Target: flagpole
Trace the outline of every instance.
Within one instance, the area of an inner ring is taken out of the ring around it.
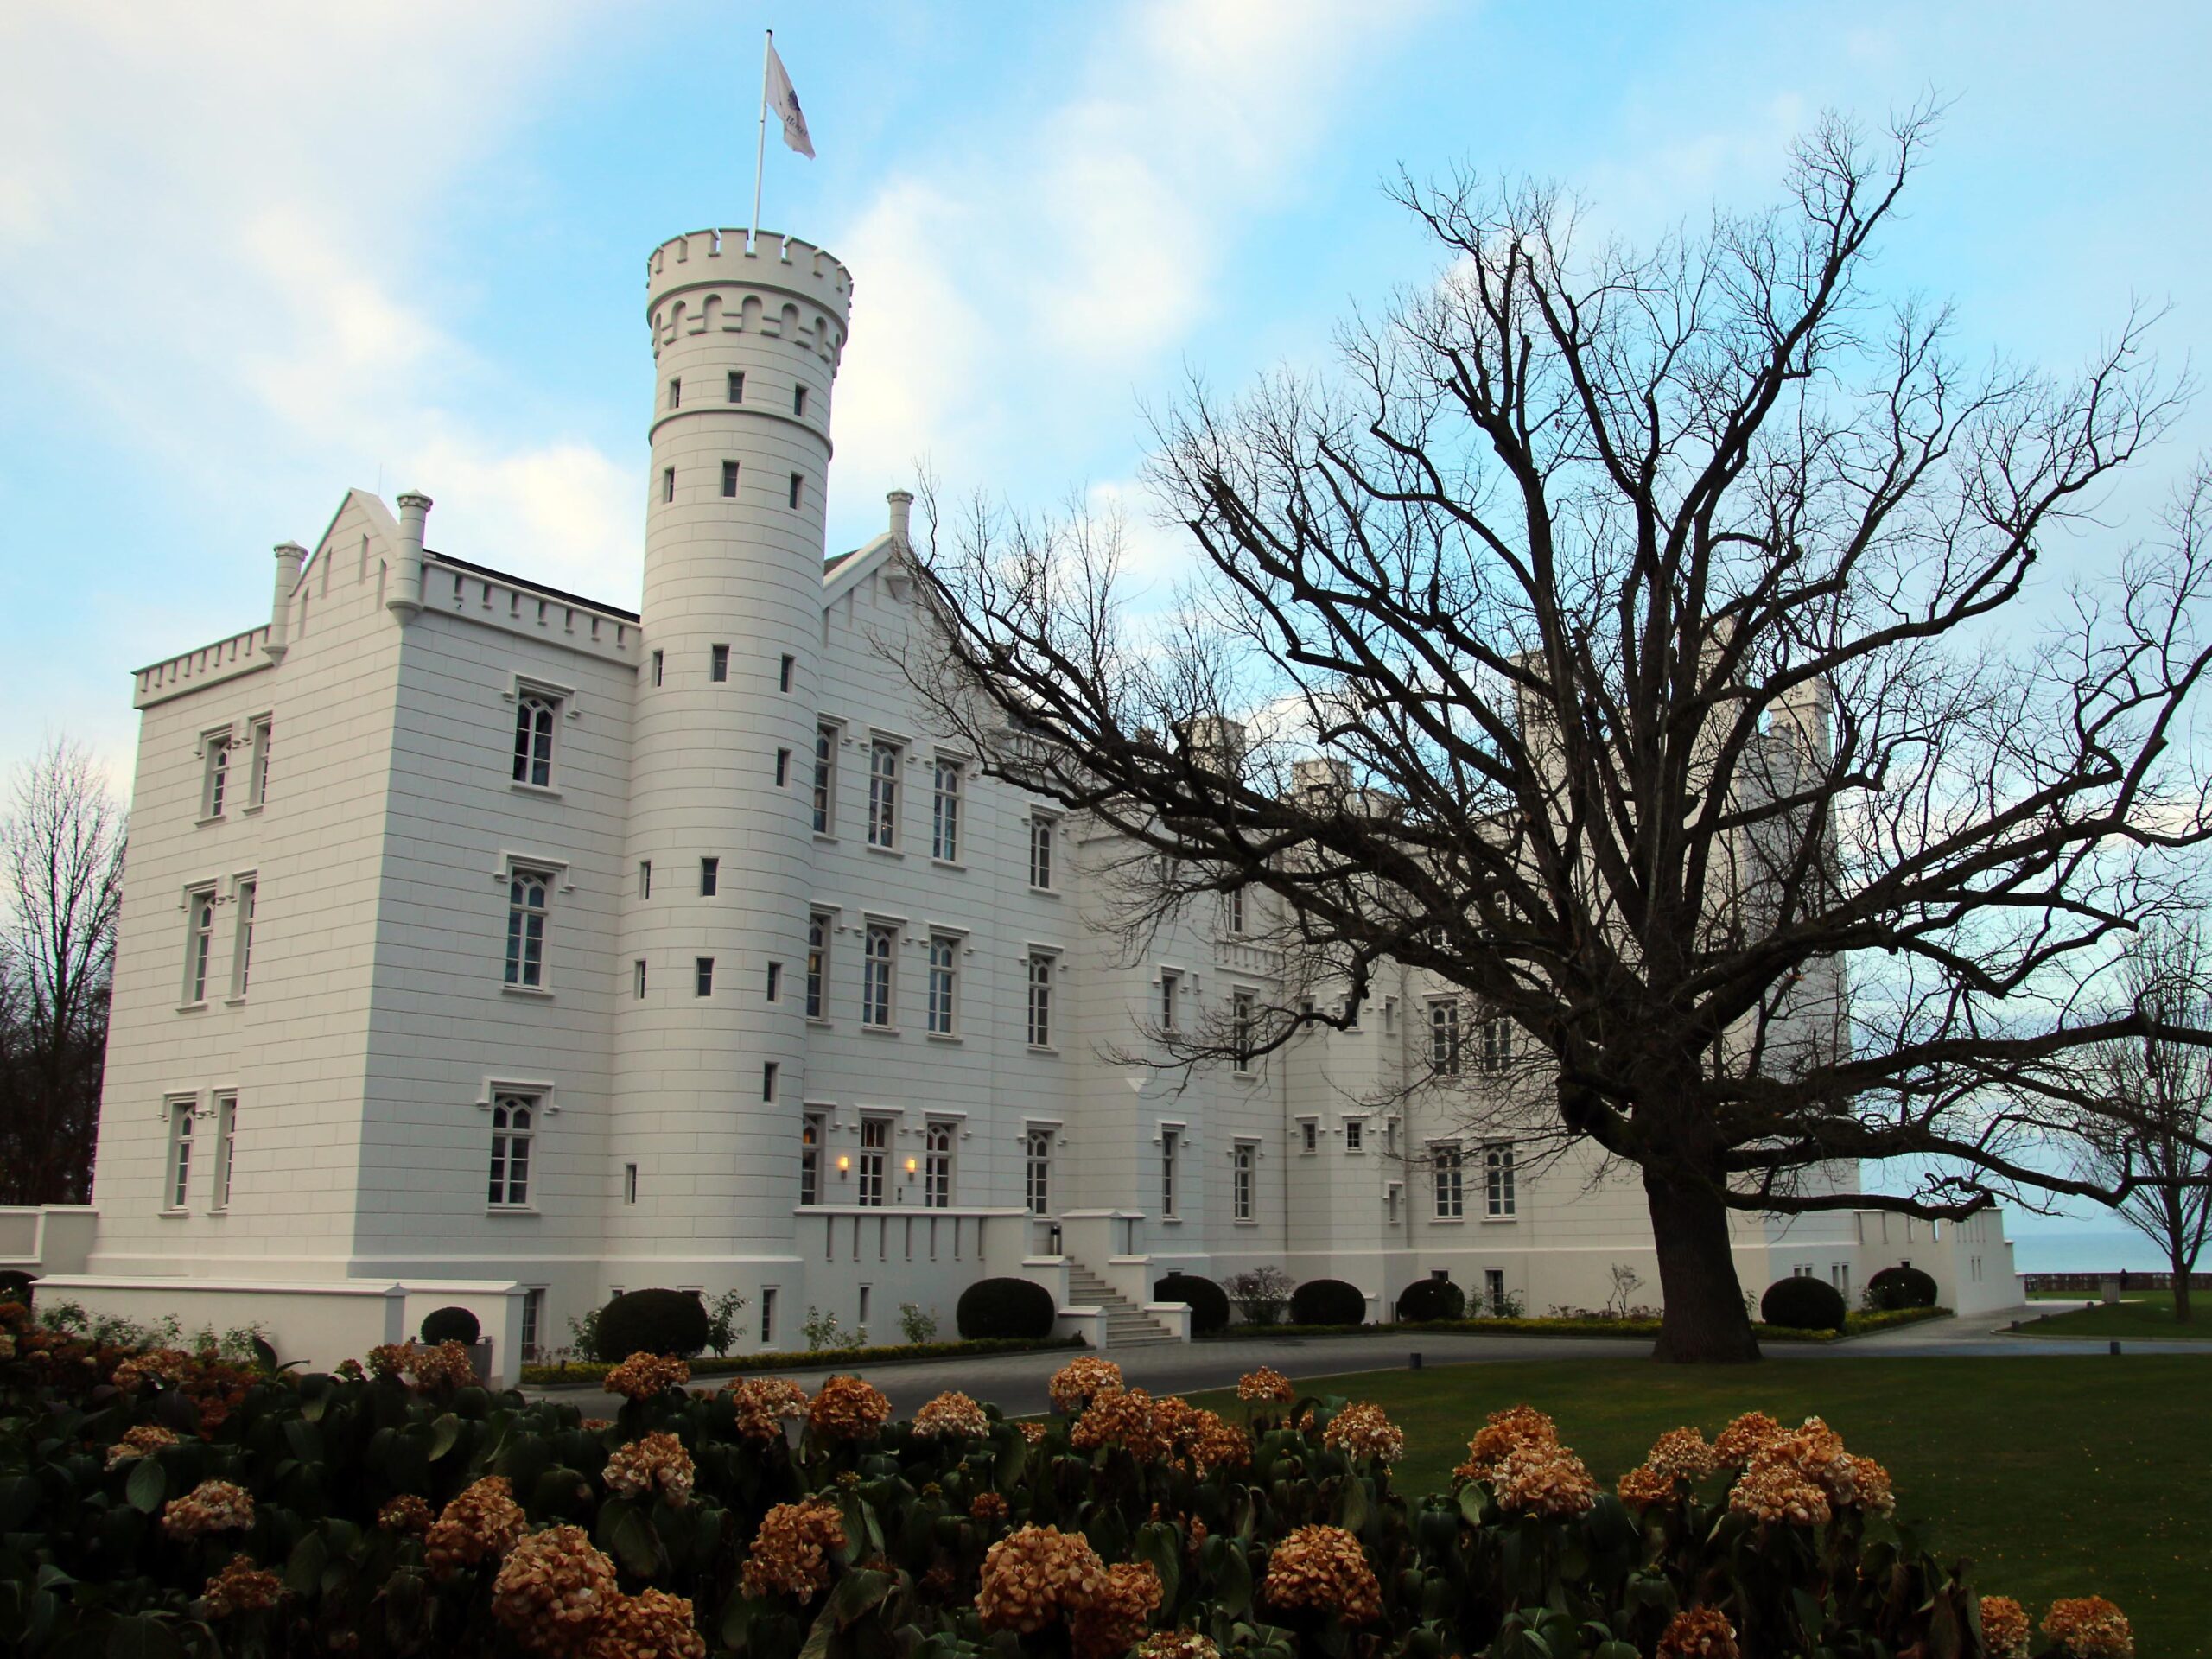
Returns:
[[[752,219],[747,245],[749,253],[755,246],[760,215],[761,188],[765,160],[766,123],[767,115],[766,93],[769,54],[772,48],[772,29],[765,32],[760,118],[760,130],[756,153],[755,193]]]

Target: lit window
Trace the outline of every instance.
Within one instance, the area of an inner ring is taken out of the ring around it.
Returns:
[[[710,681],[716,683],[725,683],[728,680],[729,647],[727,644],[717,644],[710,646]]]
[[[1162,970],[1160,976],[1160,996],[1159,1015],[1160,1027],[1163,1031],[1172,1033],[1179,1029],[1179,1008],[1180,974],[1171,970]]]
[[[1032,952],[1027,959],[1027,1039],[1030,1047],[1051,1047],[1052,1037],[1052,1007],[1054,957],[1048,952]]]
[[[935,764],[932,810],[932,858],[946,861],[957,861],[959,855],[962,768],[958,761],[939,757]]]
[[[556,721],[561,706],[560,698],[542,691],[529,691],[518,697],[514,737],[512,781],[538,787],[550,787]]]
[[[794,472],[789,477],[788,505],[795,510],[801,505],[803,493],[803,474]]]
[[[893,1024],[895,929],[887,925],[871,925],[866,929],[863,961],[862,1025],[886,1029]]]
[[[738,404],[743,401],[745,378],[743,372],[731,371],[728,372],[727,385],[727,401],[731,404]]]
[[[217,1136],[213,1209],[227,1210],[231,1202],[235,1158],[237,1097],[233,1093],[216,1096]]]
[[[188,924],[187,957],[184,974],[183,999],[187,1003],[198,1003],[206,1000],[213,939],[216,893],[212,887],[195,890],[187,894]]]
[[[839,732],[835,726],[824,724],[817,726],[813,785],[813,830],[817,834],[834,834],[835,778]]]
[[[802,417],[805,415],[808,394],[807,388],[803,385],[795,385],[793,395],[793,412],[794,416]]]
[[[1057,820],[1050,817],[1033,814],[1030,822],[1029,843],[1029,884],[1032,888],[1050,890],[1053,885],[1054,837]]]
[[[1161,1213],[1163,1217],[1173,1218],[1178,1216],[1178,1181],[1181,1131],[1174,1128],[1164,1128],[1161,1135]]]
[[[798,1202],[803,1206],[814,1206],[821,1202],[821,1165],[823,1123],[820,1116],[810,1113],[803,1120],[800,1154],[800,1181]]]
[[[885,1204],[886,1171],[890,1122],[881,1118],[865,1118],[861,1125],[861,1149],[858,1160],[856,1203],[862,1207],[880,1207]]]
[[[944,1122],[931,1122],[925,1126],[924,1163],[924,1203],[925,1207],[947,1208],[951,1204],[955,1126]]]
[[[1240,1143],[1235,1147],[1232,1155],[1232,1212],[1234,1221],[1249,1222],[1254,1216],[1255,1148],[1250,1144]]]
[[[265,716],[253,721],[251,728],[248,809],[257,809],[266,804],[273,746],[273,719]]]
[[[488,1202],[494,1207],[518,1207],[528,1204],[531,1146],[537,1102],[531,1096],[502,1094],[494,1099],[489,1172]]]
[[[902,748],[896,743],[878,740],[872,744],[870,756],[869,813],[868,839],[872,846],[887,849],[896,847],[898,813],[899,767]]]
[[[1484,1153],[1487,1215],[1496,1217],[1512,1217],[1516,1212],[1515,1149],[1510,1145],[1499,1144],[1486,1147]]]
[[[1460,1219],[1464,1215],[1464,1189],[1463,1152],[1456,1143],[1437,1143],[1430,1148],[1434,1190],[1434,1213],[1438,1219]]]
[[[544,962],[550,875],[544,872],[518,867],[510,874],[509,916],[505,976],[506,985],[527,988],[541,988],[544,982]]]
[[[1461,1052],[1459,1008],[1456,1000],[1440,999],[1430,1003],[1430,1061],[1433,1072],[1440,1076],[1457,1076],[1460,1071]]]
[[[205,740],[205,770],[203,789],[202,817],[211,819],[224,817],[227,799],[232,745],[228,733],[208,735]]]
[[[805,1016],[810,1019],[825,1018],[825,1000],[831,920],[828,915],[817,912],[810,916],[805,973]]]
[[[740,463],[734,461],[725,461],[721,463],[721,494],[726,498],[734,498],[737,495],[740,474]]]
[[[189,1099],[172,1103],[169,1109],[169,1148],[167,1194],[168,1209],[181,1210],[187,1207],[188,1198],[192,1145],[196,1103]]]
[[[671,378],[668,383],[668,407],[671,410],[681,408],[681,378]]]
[[[232,995],[240,997],[246,995],[249,988],[258,883],[253,880],[238,882],[235,891],[236,915]]]
[[[718,892],[719,859],[715,857],[702,857],[700,870],[700,893],[702,897],[715,897]]]
[[[1235,1070],[1240,1073],[1249,1073],[1252,1071],[1256,1020],[1256,999],[1251,992],[1237,991],[1231,996],[1230,1046]]]
[[[933,1034],[949,1035],[955,1033],[958,941],[951,937],[938,935],[930,939],[927,1030]]]
[[[1482,1071],[1487,1073],[1498,1073],[1507,1069],[1511,1055],[1512,1026],[1510,1020],[1501,1015],[1491,1015],[1481,1022],[1479,1062]]]
[[[1052,1145],[1055,1132],[1050,1128],[1032,1128],[1027,1131],[1025,1141],[1025,1195],[1030,1214],[1042,1216],[1050,1214]]]
[[[695,957],[695,995],[702,998],[712,996],[715,960],[712,957]]]

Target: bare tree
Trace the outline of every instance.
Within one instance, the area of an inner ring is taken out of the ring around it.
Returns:
[[[1544,188],[1402,182],[1397,194],[1442,247],[1443,274],[1341,335],[1342,372],[1323,385],[1281,376],[1228,407],[1199,387],[1160,427],[1154,482],[1191,545],[1192,573],[1168,611],[1133,607],[1113,524],[930,512],[921,567],[944,641],[913,677],[1001,777],[1092,816],[1134,851],[1117,866],[1119,924],[1134,928],[1244,890],[1268,897],[1281,938],[1346,992],[1161,1039],[1190,1065],[1351,1021],[1385,963],[1427,972],[1524,1031],[1547,1062],[1558,1133],[1636,1166],[1649,1206],[1665,1306],[1660,1357],[1739,1361],[1758,1354],[1729,1248],[1729,1212],[1869,1208],[1956,1219],[2024,1188],[2120,1196],[2138,1184],[2051,1173],[2037,1137],[2090,1111],[2130,1121],[2090,1074],[2099,1046],[2164,1027],[2100,977],[2127,931],[2177,901],[2164,855],[2212,834],[2188,719],[2208,656],[2190,626],[2212,561],[2212,487],[2200,478],[2153,543],[2122,551],[2042,636],[2022,618],[2039,548],[2171,421],[2180,392],[2140,361],[2139,319],[2074,383],[1956,361],[1943,309],[1873,302],[1865,270],[1928,137],[1923,111],[1875,145],[1833,118],[1799,144],[1783,207],[1636,250],[1583,245],[1570,205]],[[1907,1192],[1857,1193],[1834,1172],[1892,1158],[1922,1170]]]
[[[56,740],[18,772],[6,818],[0,822],[0,880],[4,880],[4,933],[0,933],[0,1203],[21,1205],[87,1202],[101,1086],[124,853],[125,816],[86,751],[67,740]]]
[[[2115,1206],[2121,1218],[2158,1244],[2171,1265],[2177,1321],[2190,1322],[2190,1278],[2212,1225],[2212,1053],[2164,1034],[2171,1027],[2212,1027],[2212,949],[2201,924],[2155,929],[2137,939],[2126,956],[2125,984],[2132,1000],[2148,1016],[2149,1034],[2111,1045],[2101,1054],[2107,1085],[2124,1112],[2086,1125],[2079,1155],[2080,1169],[2098,1188],[2125,1193]]]

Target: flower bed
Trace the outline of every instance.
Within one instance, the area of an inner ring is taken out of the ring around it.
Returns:
[[[1657,1337],[1661,1323],[1655,1319],[1558,1318],[1526,1316],[1344,1325],[1233,1325],[1193,1339],[1205,1341],[1348,1336],[1409,1338],[1426,1332],[1615,1338]],[[1848,1313],[1844,1332],[1791,1329],[1754,1321],[1752,1331],[1761,1341],[1827,1343],[1846,1340],[1888,1328],[1952,1316],[1950,1309],[1934,1307]]]
[[[687,1362],[695,1376],[721,1376],[828,1369],[865,1363],[869,1364],[1080,1348],[1079,1337],[1033,1339],[999,1338],[702,1357]],[[613,1367],[605,1362],[578,1361],[560,1364],[525,1364],[518,1379],[522,1386],[597,1385]]]
[[[796,1659],[805,1654],[1173,1659],[1468,1655],[1637,1659],[1822,1651],[2120,1659],[2133,1649],[2121,1611],[2094,1597],[2058,1601],[2037,1624],[1891,1528],[1889,1475],[1814,1418],[1794,1428],[1747,1414],[1717,1433],[1670,1430],[1613,1492],[1601,1488],[1541,1411],[1516,1407],[1477,1427],[1449,1491],[1417,1497],[1393,1485],[1405,1438],[1376,1404],[1301,1394],[1277,1373],[1254,1372],[1228,1416],[1128,1386],[1110,1362],[1085,1355],[1052,1380],[1053,1420],[1018,1425],[963,1395],[943,1395],[903,1423],[868,1382],[833,1376],[810,1398],[786,1380],[748,1376],[696,1390],[683,1362],[633,1355],[604,1379],[626,1401],[612,1421],[476,1385],[444,1351],[397,1344],[329,1376],[245,1375],[210,1355],[140,1356],[38,1331],[0,1308],[0,1643],[10,1654],[543,1656],[544,1659]]]

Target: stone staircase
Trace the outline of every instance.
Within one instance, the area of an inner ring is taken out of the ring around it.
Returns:
[[[1177,1338],[1170,1330],[1122,1295],[1085,1266],[1071,1259],[1068,1263],[1070,1297],[1072,1306],[1101,1307],[1106,1313],[1106,1345],[1109,1349],[1175,1342]]]

